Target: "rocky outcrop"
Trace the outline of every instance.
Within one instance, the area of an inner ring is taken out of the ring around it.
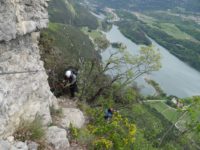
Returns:
[[[5,140],[0,140],[0,150],[37,150],[39,146],[39,144],[35,143],[37,142],[29,141],[22,142],[20,141],[15,141],[14,137],[12,136],[9,137]]]
[[[9,41],[18,37],[18,36],[22,36],[28,33],[38,30],[47,26],[48,20],[48,12],[46,11],[47,5],[48,7],[47,2],[49,0],[1,0],[0,3],[0,41]]]
[[[73,127],[77,128],[81,129],[80,128],[84,127],[86,118],[85,117],[82,111],[79,110],[77,105],[78,99],[71,100],[68,98],[64,97],[60,97],[56,100],[58,100],[59,106],[62,111],[61,110],[62,114],[58,117],[53,117],[53,123],[60,127],[65,129],[69,129],[70,125],[70,123]]]
[[[50,90],[47,80],[47,76],[43,66],[43,63],[40,58],[37,39],[40,33],[35,32],[47,26],[48,20],[48,14],[46,10],[47,6],[47,0],[4,0],[0,2],[0,138],[6,137],[12,134],[19,125],[20,121],[27,120],[33,120],[36,115],[42,116],[43,123],[47,124],[51,122],[51,118],[49,110],[49,106],[53,104],[56,100]]]

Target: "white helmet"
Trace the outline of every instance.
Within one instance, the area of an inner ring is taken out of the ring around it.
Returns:
[[[72,74],[72,72],[70,71],[66,71],[65,75],[67,75],[65,76],[69,78]]]

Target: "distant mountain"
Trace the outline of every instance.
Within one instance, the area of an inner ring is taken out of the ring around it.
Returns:
[[[99,5],[103,6],[107,6],[117,8],[125,8],[138,10],[142,11],[147,10],[161,10],[174,9],[178,7],[183,8],[188,11],[200,12],[200,0],[91,0],[89,1],[94,1],[98,3]]]

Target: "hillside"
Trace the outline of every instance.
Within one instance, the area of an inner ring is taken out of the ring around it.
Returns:
[[[92,42],[90,41],[88,36],[82,33],[81,30],[80,30],[75,27],[68,25],[56,23],[50,23],[48,27],[48,29],[44,30],[43,34],[45,37],[45,35],[49,38],[53,40],[52,45],[54,48],[60,51],[65,55],[62,56],[64,60],[65,56],[66,58],[70,57],[74,59],[73,63],[72,64],[76,62],[80,58],[82,57],[90,59],[95,58],[96,56]],[[71,58],[68,62],[72,61],[72,59]]]
[[[85,8],[79,4],[74,2],[72,1],[74,0],[51,0],[49,3],[48,12],[49,10],[50,21],[53,22],[65,24],[69,24],[78,27],[87,26],[92,29],[96,29],[98,26],[98,22],[96,18]]]
[[[147,0],[143,1],[139,0],[114,0],[110,1],[104,0],[90,0],[88,1],[94,2],[103,7],[106,6],[113,8],[119,9],[124,8],[136,11],[146,11],[159,10],[163,10],[174,9],[179,8],[177,7],[183,8],[188,11],[195,12],[200,12],[200,5],[198,0]]]
[[[42,60],[44,60],[46,69],[54,72],[49,72],[49,82],[53,92],[57,96],[69,94],[61,88],[57,86],[62,81],[65,68],[72,65],[79,68],[78,80],[79,92],[77,96],[80,100],[77,106],[88,116],[88,123],[81,129],[71,128],[72,136],[70,140],[86,147],[89,149],[95,149],[116,150],[120,149],[153,150],[179,150],[186,149],[197,150],[193,142],[188,139],[188,134],[184,134],[182,135],[174,125],[179,118],[178,117],[184,113],[184,111],[173,108],[164,102],[168,99],[171,100],[168,96],[159,97],[160,98],[164,98],[163,102],[154,103],[152,102],[146,103],[147,98],[140,94],[137,87],[131,87],[124,85],[119,82],[115,82],[112,77],[106,74],[104,66],[100,59],[99,55],[95,49],[94,41],[96,40],[103,47],[102,43],[99,39],[99,37],[104,37],[99,26],[98,30],[93,30],[93,22],[87,21],[87,24],[81,24],[82,20],[71,16],[80,16],[79,11],[75,6],[77,1],[67,3],[61,0],[50,3],[52,9],[48,11],[51,13],[50,17],[52,17],[48,29],[43,31],[40,41]],[[143,27],[146,22],[141,22],[140,19],[135,16],[126,13],[118,12],[118,14],[126,17],[117,24],[122,27],[120,29],[124,34],[139,35],[132,38],[133,41],[149,45],[151,43],[146,36]],[[104,121],[104,110],[109,107],[113,107],[117,111],[112,121],[108,122]],[[168,27],[167,33],[174,37],[170,29],[173,28],[180,34],[175,38],[189,38],[194,37],[189,34],[182,32],[172,25],[164,24],[160,24]],[[112,58],[108,64],[114,65],[125,60],[119,60],[115,57]],[[127,62],[136,63],[126,53]],[[55,8],[60,8],[64,6],[62,13],[58,13]],[[71,15],[67,16],[63,15],[65,11]],[[129,72],[126,77],[134,76]],[[129,26],[124,26],[124,22],[131,25]],[[130,27],[136,30],[129,32]],[[153,99],[158,97],[151,97],[150,101]],[[88,14],[88,17],[95,17]],[[102,21],[98,20],[99,24]],[[141,62],[137,59],[142,64],[144,60]]]

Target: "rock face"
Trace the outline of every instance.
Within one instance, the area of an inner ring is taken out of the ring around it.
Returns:
[[[47,6],[47,0],[1,0],[0,3],[0,41],[9,41],[16,38],[20,35],[24,35],[45,27],[47,27],[46,26],[48,22],[48,13],[46,10]]]
[[[49,110],[49,106],[53,104],[56,100],[50,90],[47,80],[47,76],[44,70],[43,63],[40,58],[37,39],[40,33],[35,32],[47,26],[48,20],[48,14],[46,10],[47,6],[47,0],[0,0],[0,139],[8,136],[12,134],[15,130],[19,124],[21,120],[33,120],[37,114],[43,117],[44,124],[47,124],[51,122],[51,118]]]

